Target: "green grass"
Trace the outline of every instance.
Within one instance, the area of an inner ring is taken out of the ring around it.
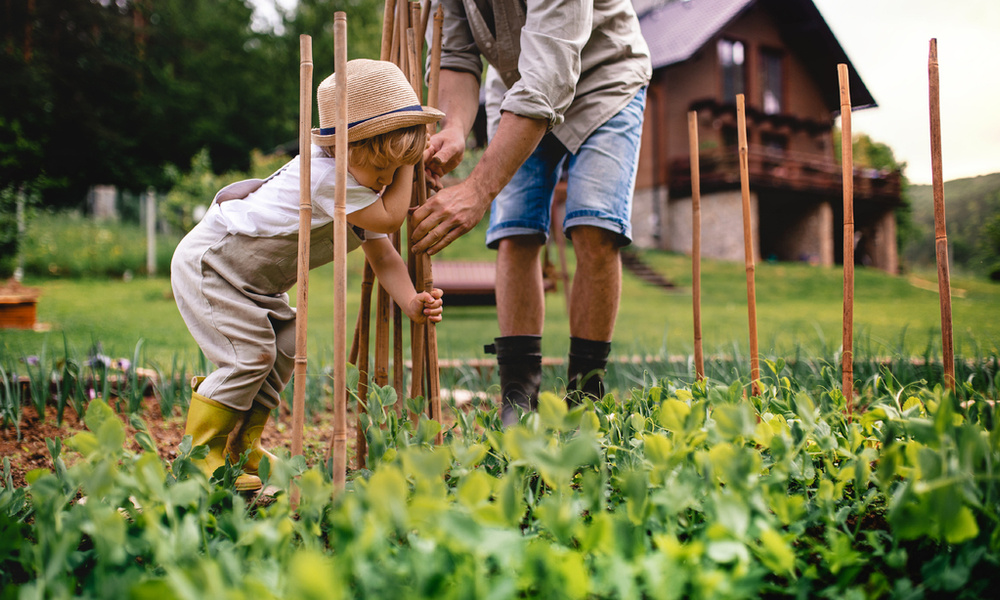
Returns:
[[[95,342],[101,342],[105,355],[131,357],[140,338],[147,359],[167,366],[176,357],[190,365],[198,363],[198,351],[177,312],[166,277],[137,277],[131,281],[96,279],[29,279],[26,284],[42,288],[37,319],[51,328],[48,332],[0,331],[0,348],[9,356],[38,354],[44,346],[61,352],[65,335],[72,352],[86,354]],[[802,354],[833,357],[842,343],[842,270],[788,263],[756,265],[756,278],[759,351],[765,356],[775,357]],[[919,286],[912,283],[914,276],[892,276],[862,267],[856,273],[855,350],[868,356],[940,356],[940,313],[934,273],[919,274]],[[690,257],[655,251],[642,251],[643,258],[679,286],[675,291],[663,291],[626,274],[614,342],[614,355],[690,355],[693,350]],[[709,355],[747,355],[749,346],[745,268],[742,263],[702,261],[702,319],[704,351]],[[1000,339],[1000,284],[974,279],[954,279],[953,307],[956,354],[960,357],[996,353]],[[494,307],[448,307],[438,328],[439,354],[442,358],[486,358],[481,347],[498,334]],[[310,355],[332,355],[334,309],[332,265],[311,272],[309,313]],[[569,330],[564,298],[561,291],[548,294],[543,353],[547,356],[564,356],[568,348]],[[473,232],[446,250],[443,259],[492,260],[495,253],[483,248],[481,231]],[[350,254],[347,311],[351,333],[358,310],[362,253]]]

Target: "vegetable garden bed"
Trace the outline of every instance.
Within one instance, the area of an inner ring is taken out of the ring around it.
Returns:
[[[0,587],[9,595],[177,598],[220,594],[229,597],[483,598],[884,597],[985,597],[999,581],[1000,433],[993,380],[960,386],[960,399],[921,380],[899,381],[887,368],[865,384],[863,410],[849,421],[834,373],[790,377],[783,362],[768,362],[759,397],[745,398],[748,381],[691,383],[649,375],[645,383],[570,412],[556,394],[543,393],[539,410],[516,427],[501,431],[495,409],[471,406],[452,412],[441,446],[431,444],[440,424],[407,417],[421,402],[405,401],[400,418],[392,388],[374,388],[370,395],[369,470],[351,472],[346,489],[336,494],[322,460],[323,439],[310,459],[283,457],[261,473],[270,488],[299,491],[297,505],[284,490],[269,498],[243,497],[230,487],[236,470],[223,468],[211,482],[191,467],[191,448],[159,436],[157,422],[180,428],[180,414],[164,417],[152,403],[142,419],[121,417],[105,401],[91,401],[85,410],[87,430],[47,444],[52,466],[27,473],[24,486],[14,485],[10,457],[5,455],[0,493]],[[321,439],[330,430],[321,422],[306,427]],[[274,449],[284,440],[264,439]]]

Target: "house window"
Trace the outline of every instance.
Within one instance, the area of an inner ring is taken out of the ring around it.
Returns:
[[[721,38],[718,43],[718,51],[722,80],[723,103],[734,102],[737,94],[745,93],[745,48],[743,42]]]
[[[762,89],[763,94],[762,103],[764,114],[780,114],[783,109],[783,58],[781,53],[775,50],[763,49],[761,53]]]

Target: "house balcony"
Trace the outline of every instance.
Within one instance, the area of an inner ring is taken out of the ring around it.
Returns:
[[[776,190],[831,197],[843,195],[843,176],[840,164],[812,155],[769,149],[748,152],[749,183],[751,190]],[[740,187],[739,148],[729,147],[700,152],[700,186],[703,193]],[[901,200],[901,175],[898,170],[884,171],[855,167],[853,187],[855,200],[886,205],[898,205]],[[681,157],[670,162],[669,181],[670,197],[679,198],[691,197],[691,174],[689,157]]]

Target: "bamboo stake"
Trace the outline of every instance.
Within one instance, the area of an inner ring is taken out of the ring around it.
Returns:
[[[384,5],[383,24],[380,52],[380,60],[385,61],[390,61],[392,45],[391,47],[394,28],[394,18],[396,7],[396,0],[386,0]]]
[[[357,355],[353,358],[359,371],[358,394],[359,401],[357,411],[358,417],[367,411],[366,405],[368,397],[369,385],[370,318],[371,314],[371,303],[374,280],[374,273],[371,264],[366,260],[364,264],[364,272],[362,284],[361,303],[359,310],[357,331],[358,343]],[[359,417],[356,428],[356,464],[358,469],[365,468],[367,455],[367,442],[366,433]]]
[[[842,391],[845,397],[849,421],[853,413],[854,388],[853,375],[853,319],[854,297],[854,248],[853,165],[851,109],[850,91],[847,64],[838,64],[838,73],[840,86],[843,189],[843,330],[842,351]]]
[[[428,104],[437,109],[439,101],[440,79],[440,70],[442,47],[443,23],[444,18],[443,7],[439,4],[435,12],[433,23],[430,69],[428,76]],[[431,418],[441,423],[443,417],[441,409],[440,378],[438,348],[435,324],[431,323],[428,327],[427,354],[429,364],[428,369],[428,375],[430,379],[428,386],[431,397]],[[423,195],[418,199],[422,202],[426,202],[428,189],[424,170],[421,168],[418,178],[419,189]],[[427,269],[425,273],[425,290],[430,291],[433,287],[432,261],[426,253]],[[440,431],[436,437],[436,442],[440,444],[443,440],[443,436]]]
[[[424,375],[426,367],[427,323],[411,322],[411,377],[409,397],[414,398],[421,396],[429,398],[424,388]],[[425,274],[425,255],[418,255],[413,252],[412,243],[408,243],[408,265],[417,291],[422,291]],[[415,208],[420,205],[419,190],[422,184],[419,179],[423,174],[423,161],[422,158],[414,168],[416,178],[412,187],[411,208]],[[411,27],[407,32],[408,51],[411,64],[416,65],[415,50],[415,32]],[[420,98],[422,90],[417,70],[413,69],[408,75],[411,86]],[[407,239],[412,240],[413,227],[412,212],[407,220]],[[420,415],[415,413],[410,416],[412,421],[416,425]]]
[[[954,393],[956,389],[950,283],[950,272],[945,212],[945,204],[942,167],[939,84],[939,75],[936,38],[932,38],[930,42],[928,63],[931,140],[931,153],[935,226],[935,245],[937,264],[942,329],[943,363],[945,386]]]
[[[336,94],[338,107],[336,126],[341,135],[336,135],[335,146],[336,165],[335,169],[334,254],[335,277],[334,282],[334,432],[331,446],[332,458],[334,494],[344,489],[346,484],[347,446],[346,399],[346,290],[347,286],[346,267],[346,239],[347,231],[346,208],[347,146],[348,115],[347,106],[347,51],[346,36],[347,20],[346,13],[339,11],[335,13],[334,25]]]
[[[422,41],[425,37],[430,15],[431,4],[430,0],[424,0],[421,2],[420,21],[419,31],[417,33],[419,37]],[[441,5],[438,3],[438,9],[434,12],[436,13],[441,10]]]
[[[307,371],[308,291],[312,211],[310,178],[311,168],[312,82],[313,69],[311,35],[300,35],[299,131],[300,183],[299,227],[297,276],[296,344],[294,363],[294,374],[291,455],[298,456],[303,454],[304,409]],[[292,504],[297,505],[298,489],[292,488]]]
[[[423,327],[425,338],[424,348],[427,364],[426,370],[427,380],[427,395],[430,418],[440,423],[442,419],[440,389],[440,379],[436,325],[431,322],[424,322]],[[443,12],[439,4],[434,20],[434,29],[432,35],[432,45],[430,49],[431,63],[429,77],[428,102],[429,106],[435,106],[438,100],[440,76],[440,64]],[[423,253],[418,256],[418,283],[423,291],[430,292],[433,288],[432,264],[429,254]],[[417,205],[426,204],[428,191],[423,159],[421,157],[415,170],[417,178]],[[420,81],[419,64],[416,60],[416,43],[411,50],[411,58],[414,62],[414,88],[419,92],[421,88]],[[436,442],[440,443],[444,440],[440,431],[436,437]],[[417,364],[416,356],[412,363]]]
[[[744,94],[737,94],[737,104],[739,150],[745,255],[748,305],[749,331],[751,370],[751,392],[755,396],[760,394],[759,380],[760,376],[757,330],[755,282],[755,264],[750,205],[748,151]]]
[[[371,305],[375,279],[374,272],[366,257],[364,265],[360,304],[350,358],[351,362],[357,365],[359,372],[358,396],[359,398],[358,415],[365,413],[369,386],[369,366]],[[396,0],[386,0],[384,7],[382,35],[380,49],[380,59],[387,62],[391,57],[396,5]],[[359,418],[356,430],[356,467],[360,469],[366,467],[367,443],[366,434]]]
[[[423,50],[423,35],[421,15],[421,7],[419,2],[408,2],[410,9],[410,16],[409,25],[411,29],[416,28],[413,35],[413,40],[415,52],[411,52],[409,58],[411,62],[411,70],[415,72],[419,71],[416,65],[422,54]],[[418,98],[423,98],[422,90],[417,90]],[[410,43],[408,38],[408,44]]]
[[[430,68],[428,76],[429,87],[428,88],[428,105],[436,109],[439,102],[440,74],[441,51],[443,24],[443,7],[438,3],[433,20],[432,43],[430,50]],[[433,134],[436,130],[436,124],[429,124],[429,134]]]
[[[694,353],[696,376],[699,380],[705,379],[701,319],[701,209],[700,186],[700,168],[697,111],[688,111],[690,164],[692,200],[692,266],[694,345]]]

